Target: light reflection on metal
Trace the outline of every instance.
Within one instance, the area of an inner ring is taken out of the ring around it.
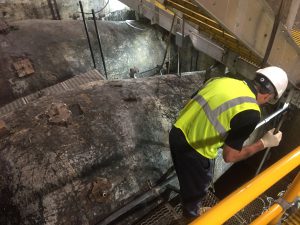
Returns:
[[[284,103],[283,107],[272,114],[266,118],[264,119],[260,122],[259,122],[255,128],[256,129],[257,129],[263,125],[269,122],[270,120],[284,112],[288,107],[290,103],[286,102],[287,103]]]

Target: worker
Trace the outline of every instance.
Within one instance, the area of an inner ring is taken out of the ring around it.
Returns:
[[[274,129],[267,132],[261,139],[254,143],[243,147],[245,141],[253,131],[260,120],[260,110],[259,106],[269,102],[273,102],[281,97],[287,87],[288,81],[287,74],[279,67],[271,66],[257,70],[255,79],[250,81],[243,81],[227,77],[213,78],[206,83],[203,88],[197,91],[180,113],[170,132],[169,137],[170,149],[175,169],[178,177],[183,208],[183,215],[187,218],[194,218],[198,216],[201,205],[201,201],[206,194],[210,183],[212,179],[212,160],[216,158],[218,153],[219,148],[223,148],[223,157],[224,161],[233,163],[245,159],[254,154],[266,148],[279,145],[282,135],[280,131],[274,135]]]

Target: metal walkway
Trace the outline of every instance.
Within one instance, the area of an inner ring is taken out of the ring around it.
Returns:
[[[83,73],[69,79],[57,84],[44,89],[40,91],[18,99],[0,108],[0,117],[23,106],[43,96],[47,95],[63,93],[63,92],[74,89],[80,86],[80,85],[99,80],[104,80],[105,78],[104,77],[98,70],[94,69],[85,73]]]
[[[163,224],[166,225],[170,225],[174,224],[175,220],[177,225],[182,224],[184,224],[183,221],[179,221],[182,217],[182,206],[179,199],[179,195],[174,195],[172,199],[167,202],[164,202],[161,204],[150,213],[140,220],[137,222],[133,224],[136,225],[159,225]],[[204,198],[202,202],[203,208],[209,207],[213,207],[218,201],[216,197],[212,192],[208,192],[208,195]]]
[[[300,223],[300,209],[299,209],[289,217],[282,225],[299,225]]]
[[[295,29],[294,28],[291,32],[293,39],[300,48],[300,31]]]

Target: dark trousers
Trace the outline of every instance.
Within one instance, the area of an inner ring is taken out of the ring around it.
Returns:
[[[198,209],[201,207],[200,202],[207,192],[207,190],[211,181],[211,164],[210,159],[203,156],[191,147],[187,142],[184,135],[181,130],[173,126],[170,132],[169,137],[170,148],[173,161],[174,165],[178,178],[180,186],[180,192],[182,200],[183,208],[183,212],[185,216],[189,216],[193,217],[198,215]]]

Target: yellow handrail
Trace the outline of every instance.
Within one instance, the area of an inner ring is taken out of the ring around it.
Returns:
[[[281,205],[277,203],[273,205],[266,211],[252,222],[251,225],[264,225],[262,224],[276,225],[282,216],[283,212],[283,209]],[[299,172],[293,182],[290,186],[287,191],[284,195],[282,199],[287,203],[289,203],[289,204],[294,202],[296,198],[300,196],[300,172]]]
[[[216,225],[222,224],[226,221],[265,191],[287,174],[294,169],[300,164],[300,145],[298,147],[261,173],[228,196],[211,209],[193,221],[190,225],[205,225],[209,224]]]

